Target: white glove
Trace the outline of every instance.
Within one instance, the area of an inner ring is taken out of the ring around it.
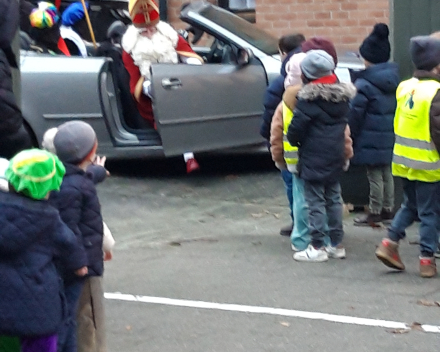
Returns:
[[[182,57],[182,62],[186,64],[193,65],[202,65],[202,63],[199,59],[192,57]]]
[[[143,93],[152,99],[153,99],[152,89],[151,85],[151,81],[149,80],[145,80],[143,84]]]
[[[285,163],[281,163],[275,162],[275,166],[281,171],[283,170],[287,170],[287,167]]]

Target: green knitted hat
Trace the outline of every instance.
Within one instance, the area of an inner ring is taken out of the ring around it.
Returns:
[[[48,192],[55,190],[59,190],[65,173],[65,168],[61,161],[53,154],[43,150],[37,149],[31,149],[22,151],[16,155],[10,160],[8,168],[6,171],[6,178],[16,191],[25,195],[31,198],[39,200],[44,198]]]

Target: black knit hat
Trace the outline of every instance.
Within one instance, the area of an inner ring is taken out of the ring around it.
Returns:
[[[374,26],[373,30],[369,36],[365,38],[359,49],[361,56],[366,60],[374,64],[382,63],[387,62],[390,58],[390,51],[391,51],[389,39],[389,29],[387,25],[383,23],[378,23]]]

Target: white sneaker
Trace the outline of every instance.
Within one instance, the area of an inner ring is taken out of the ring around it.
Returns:
[[[300,250],[292,244],[291,245],[291,250],[294,252],[299,252]]]
[[[328,255],[327,251],[323,248],[316,249],[311,245],[309,245],[307,249],[293,254],[293,259],[297,261],[304,262],[323,262],[328,260]]]
[[[329,244],[325,249],[328,254],[329,259],[330,258],[341,259],[345,259],[346,257],[346,252],[345,248],[341,245],[334,247]]]

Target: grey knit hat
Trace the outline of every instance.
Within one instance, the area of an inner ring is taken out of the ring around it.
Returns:
[[[307,54],[303,60],[300,65],[302,72],[306,78],[313,80],[321,78],[332,74],[335,67],[334,61],[332,57],[326,52],[322,50],[310,50]]]
[[[69,121],[59,126],[54,138],[53,143],[57,155],[62,162],[73,164],[80,164],[93,149],[97,140],[95,132],[90,125],[82,121]]]
[[[438,65],[440,64],[440,39],[428,36],[417,36],[410,39],[410,50],[411,58],[416,68],[416,69],[430,71]]]

